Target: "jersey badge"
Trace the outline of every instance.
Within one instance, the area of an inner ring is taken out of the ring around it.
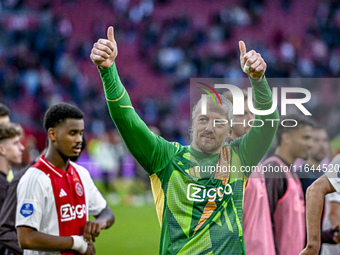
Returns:
[[[25,217],[27,217],[33,214],[34,210],[33,204],[29,203],[24,203],[21,208],[20,213]]]
[[[75,189],[78,196],[83,196],[84,192],[82,185],[78,182],[75,184]]]

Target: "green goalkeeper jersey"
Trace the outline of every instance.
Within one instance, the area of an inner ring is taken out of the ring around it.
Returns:
[[[275,121],[266,121],[262,128],[251,128],[247,134],[231,143],[223,145],[221,153],[207,155],[194,149],[190,146],[183,146],[177,143],[167,141],[151,132],[132,107],[129,97],[119,78],[115,63],[109,69],[99,69],[103,81],[105,93],[110,114],[130,152],[147,172],[150,176],[158,217],[161,227],[160,254],[233,254],[237,255],[245,254],[244,240],[242,227],[243,199],[245,184],[250,172],[241,168],[245,166],[256,166],[272,144],[277,125]],[[254,89],[255,107],[263,110],[271,108],[271,92],[265,79],[260,82],[251,80]],[[265,116],[256,116],[256,118],[278,119],[277,109],[273,114]]]

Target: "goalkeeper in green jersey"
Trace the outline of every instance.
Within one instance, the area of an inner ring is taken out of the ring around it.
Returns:
[[[232,106],[228,100],[222,97],[222,105],[215,105],[212,100],[207,100],[206,114],[200,110],[202,105],[201,99],[192,110],[192,140],[191,145],[185,146],[167,141],[151,132],[134,110],[127,93],[119,78],[115,64],[118,50],[113,31],[113,27],[109,27],[107,33],[107,39],[100,39],[95,43],[91,52],[91,59],[98,67],[104,86],[105,94],[110,114],[127,146],[132,154],[150,176],[153,193],[158,217],[161,227],[160,254],[245,254],[244,240],[242,226],[243,197],[245,184],[251,172],[241,171],[246,167],[256,166],[268,150],[273,140],[277,127],[277,121],[263,121],[267,119],[279,119],[277,110],[267,116],[255,116],[264,122],[263,127],[252,127],[247,134],[228,144],[224,140],[230,135],[231,129],[229,124],[232,119]],[[261,110],[267,110],[271,108],[272,102],[271,92],[264,76],[266,64],[259,54],[252,50],[247,53],[245,43],[239,42],[241,66],[250,78],[254,93],[255,108]],[[214,170],[207,173],[206,169]]]

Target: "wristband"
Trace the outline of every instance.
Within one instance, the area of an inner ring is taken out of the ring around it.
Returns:
[[[86,250],[87,250],[88,244],[83,238],[82,236],[72,235],[74,236],[71,236],[73,240],[72,250],[74,250],[80,252],[81,254],[85,254]]]

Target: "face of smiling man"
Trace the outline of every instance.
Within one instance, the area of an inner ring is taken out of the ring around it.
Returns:
[[[201,152],[210,154],[215,153],[219,153],[227,137],[230,136],[231,131],[228,118],[228,111],[227,106],[224,105],[222,106],[218,104],[216,106],[213,101],[208,100],[207,105],[207,113],[203,116],[200,105],[194,110],[193,115],[192,127],[193,131],[192,138],[193,139],[192,144],[193,148]],[[228,124],[227,122],[222,120],[228,120]]]

